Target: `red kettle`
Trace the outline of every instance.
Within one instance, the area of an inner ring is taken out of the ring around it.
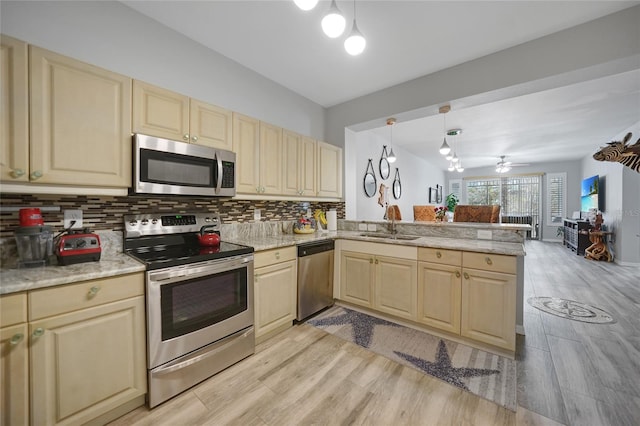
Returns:
[[[200,232],[197,236],[201,246],[215,246],[219,245],[220,241],[220,237],[217,233],[213,232],[206,233],[208,229],[215,229],[215,226],[211,225],[207,225],[200,228]]]

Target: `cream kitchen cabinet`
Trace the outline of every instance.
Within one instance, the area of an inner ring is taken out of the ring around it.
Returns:
[[[317,144],[315,140],[287,130],[283,130],[283,154],[284,158],[283,177],[283,194],[286,195],[316,197],[316,154]]]
[[[255,333],[257,342],[263,340],[271,335],[290,327],[296,317],[297,302],[297,254],[296,247],[286,247],[278,249],[256,252],[254,256],[254,285]]]
[[[342,159],[343,157],[341,148],[321,141],[317,141],[317,197],[342,198],[342,187],[343,183],[342,166]]]
[[[144,279],[144,274],[132,274],[31,291],[28,295],[29,310],[31,403],[31,424],[82,424],[92,421],[105,423],[144,403],[146,391],[146,365]]]
[[[35,183],[124,188],[131,186],[131,79],[127,77],[33,46],[29,46],[30,155],[29,180]]]
[[[516,292],[516,258],[512,256],[479,253],[463,252],[462,258],[463,270],[461,305],[461,335],[479,341],[515,352]]]
[[[0,386],[0,426],[21,426],[29,424],[29,362],[27,312],[27,297],[26,292],[0,296],[0,373],[1,377]]]
[[[389,244],[370,243],[353,241],[343,241],[340,247],[340,299],[355,304],[391,314],[402,318],[415,319],[416,311],[417,273],[416,248],[412,247]],[[384,255],[393,252],[394,257]]]
[[[2,104],[0,106],[0,160],[0,180],[14,182],[29,182],[29,150],[28,73],[28,48],[26,43],[3,35],[0,38],[0,96]]]
[[[196,100],[175,92],[140,81],[136,80],[133,83],[133,132],[228,150],[232,150],[232,111]]]
[[[233,113],[233,148],[237,156],[237,192],[247,194],[282,195],[282,152],[282,129],[244,115]]]
[[[418,248],[418,295],[417,321],[432,327],[455,334],[460,334],[460,328],[462,252],[458,251],[427,248]]]

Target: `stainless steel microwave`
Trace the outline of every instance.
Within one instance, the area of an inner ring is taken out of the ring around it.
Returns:
[[[194,195],[201,196],[235,196],[236,192],[235,186],[236,178],[235,164],[236,156],[233,152],[209,147],[170,140],[135,133],[133,144],[133,184],[130,192],[136,194]]]

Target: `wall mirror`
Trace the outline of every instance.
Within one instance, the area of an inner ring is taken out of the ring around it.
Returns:
[[[395,199],[399,199],[401,196],[401,182],[399,173],[399,169],[396,168],[396,170],[394,180],[392,186],[393,195]]]
[[[363,185],[366,196],[370,198],[374,196],[376,192],[377,182],[374,169],[372,163],[372,159],[369,159],[365,175],[363,181]]]
[[[383,148],[382,154],[379,163],[379,170],[382,181],[388,178],[390,174],[390,165],[388,159],[387,160],[388,154],[386,148],[386,144]]]

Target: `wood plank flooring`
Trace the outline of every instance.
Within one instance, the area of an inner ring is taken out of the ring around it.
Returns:
[[[258,346],[255,355],[231,367],[153,410],[142,407],[114,421],[111,425],[292,425],[303,424],[433,425],[638,425],[640,419],[640,268],[588,261],[558,244],[528,240],[525,261],[525,299],[531,296],[556,296],[587,303],[605,310],[619,322],[608,325],[580,323],[543,313],[525,303],[525,337],[518,337],[518,410],[514,413],[488,401],[304,324],[295,326]]]

